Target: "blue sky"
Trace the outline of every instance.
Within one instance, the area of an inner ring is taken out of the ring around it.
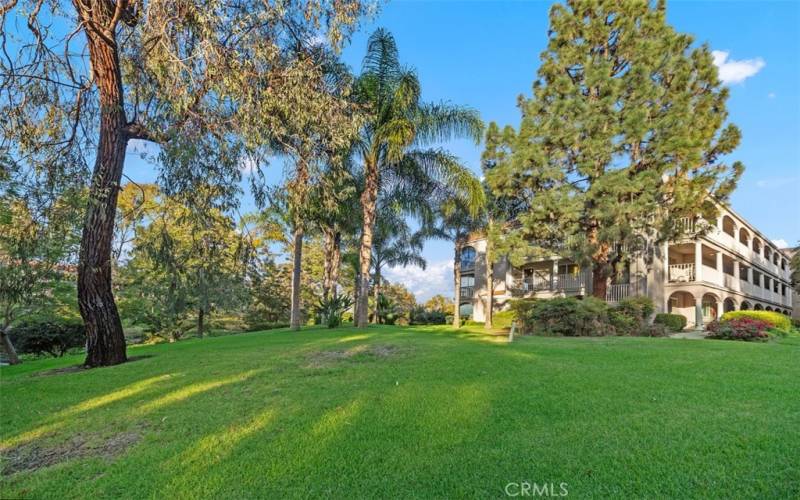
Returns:
[[[800,2],[675,2],[668,3],[668,21],[679,31],[693,34],[697,43],[706,43],[717,53],[721,74],[729,83],[731,94],[728,104],[730,120],[739,126],[743,134],[741,145],[731,158],[743,161],[747,169],[732,199],[732,207],[770,238],[794,245],[800,240],[800,27]],[[402,63],[417,68],[425,100],[446,100],[476,108],[485,120],[517,126],[520,118],[516,103],[518,94],[528,95],[539,64],[539,55],[546,43],[549,2],[496,2],[396,1],[384,5],[376,18],[365,24],[343,53],[344,61],[358,71],[368,35],[377,27],[389,28],[397,40]],[[405,283],[422,301],[436,293],[452,294],[452,245],[444,242],[428,242],[424,254],[430,264],[425,272],[415,268],[389,271],[388,279]],[[481,147],[465,141],[456,141],[446,146],[478,173]],[[144,180],[152,180],[152,169],[131,157],[127,175]],[[269,178],[278,179],[281,169],[276,165]],[[253,204],[243,201],[246,209]]]

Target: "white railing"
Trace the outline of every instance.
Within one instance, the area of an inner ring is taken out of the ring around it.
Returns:
[[[576,274],[557,274],[554,285],[555,289],[564,290],[572,290],[581,288],[585,286],[588,276],[588,271],[581,271]]]
[[[618,302],[623,299],[628,297],[630,294],[630,284],[612,284],[607,287],[606,294],[606,301],[611,303]]]
[[[526,292],[536,291],[543,290],[549,290],[552,284],[549,276],[543,276],[534,274],[533,276],[526,277],[522,280],[521,284],[521,288]]]
[[[685,263],[683,264],[675,264],[669,265],[669,282],[690,282],[695,280],[695,272],[693,263]]]
[[[472,286],[467,286],[465,287],[461,287],[460,292],[460,297],[463,298],[473,298],[474,294],[474,287]]]

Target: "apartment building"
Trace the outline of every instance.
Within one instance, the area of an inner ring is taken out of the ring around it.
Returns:
[[[749,309],[775,311],[788,315],[792,314],[793,304],[788,257],[754,227],[728,207],[721,207],[719,217],[704,234],[694,237],[695,221],[685,220],[687,237],[664,244],[651,259],[637,258],[623,274],[611,281],[605,299],[612,303],[630,296],[645,295],[653,298],[657,311],[685,315],[689,328],[699,328],[728,311]],[[505,260],[495,264],[493,271],[494,310],[504,310],[512,299],[529,297],[550,298],[560,296],[586,296],[592,293],[591,271],[555,254],[548,258],[533,261],[519,267],[512,266]],[[474,235],[468,242],[461,259],[462,285],[459,293],[461,313],[479,321],[484,321],[487,298],[487,276],[485,261],[486,239],[480,235]]]

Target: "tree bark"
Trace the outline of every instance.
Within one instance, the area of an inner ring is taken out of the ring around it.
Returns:
[[[380,266],[376,264],[376,269],[374,277],[373,295],[374,297],[374,313],[373,322],[376,324],[380,324],[380,319],[378,302],[380,293],[380,281],[381,279]]]
[[[199,338],[203,339],[204,325],[204,311],[202,307],[201,306],[198,310],[197,329]]]
[[[361,196],[363,211],[363,225],[359,256],[360,261],[358,311],[357,327],[366,328],[368,324],[368,308],[370,265],[372,246],[372,235],[376,212],[379,179],[377,165],[374,161],[367,161],[366,166],[366,177],[365,188]]]
[[[324,302],[327,302],[329,298],[332,286],[333,263],[334,257],[334,251],[333,247],[334,243],[333,231],[328,227],[322,228],[323,236],[324,259],[323,268],[323,275],[322,298]]]
[[[4,327],[0,332],[0,340],[2,343],[3,348],[6,353],[10,365],[16,365],[20,363],[20,361],[15,349],[8,334],[9,327]]]
[[[592,270],[592,295],[598,299],[605,300],[607,291],[608,279],[609,277],[606,272],[606,264],[594,264]]]
[[[291,288],[291,303],[290,324],[291,330],[299,330],[301,325],[300,309],[301,303],[300,296],[301,280],[301,276],[303,233],[303,229],[302,224],[296,222],[294,233],[293,243],[294,247],[293,252],[293,266]]]
[[[116,365],[127,360],[124,334],[112,291],[111,274],[111,251],[116,208],[128,137],[124,108],[122,81],[116,40],[106,41],[90,26],[97,26],[98,21],[110,24],[111,17],[107,7],[96,6],[97,12],[87,12],[77,0],[74,5],[81,16],[87,38],[93,77],[99,93],[100,109],[100,121],[99,140],[89,193],[89,201],[82,234],[78,270],[78,300],[80,312],[85,324],[87,339],[85,365],[91,367]],[[110,35],[114,37],[114,31],[110,29]]]
[[[338,296],[338,283],[341,266],[341,232],[337,231],[334,235],[333,244],[333,255],[331,271],[331,278],[332,294],[334,298]]]
[[[461,270],[460,265],[461,253],[463,244],[460,238],[455,241],[454,275],[454,283],[455,291],[453,327],[457,329],[460,328],[460,306],[461,298],[460,294],[461,284]]]

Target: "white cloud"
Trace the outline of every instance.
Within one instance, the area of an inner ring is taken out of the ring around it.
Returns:
[[[453,260],[445,260],[447,261],[429,262],[424,270],[417,266],[411,266],[386,269],[383,273],[386,279],[393,283],[401,283],[414,294],[418,302],[424,302],[437,294],[441,294],[447,297],[452,297],[454,288],[453,279]]]
[[[771,240],[773,244],[777,246],[779,249],[788,248],[789,244],[783,239],[773,239],[775,240]]]
[[[758,188],[767,189],[781,188],[798,182],[800,181],[800,177],[785,177],[781,178],[767,178],[756,181],[756,185]]]
[[[713,63],[718,67],[719,77],[722,82],[727,85],[737,84],[754,75],[760,71],[765,65],[764,59],[760,58],[741,60],[728,59],[729,55],[729,51],[722,51],[712,50]]]
[[[770,99],[774,99],[776,96],[777,95],[773,92],[769,92],[771,93],[768,93],[767,97]]]

